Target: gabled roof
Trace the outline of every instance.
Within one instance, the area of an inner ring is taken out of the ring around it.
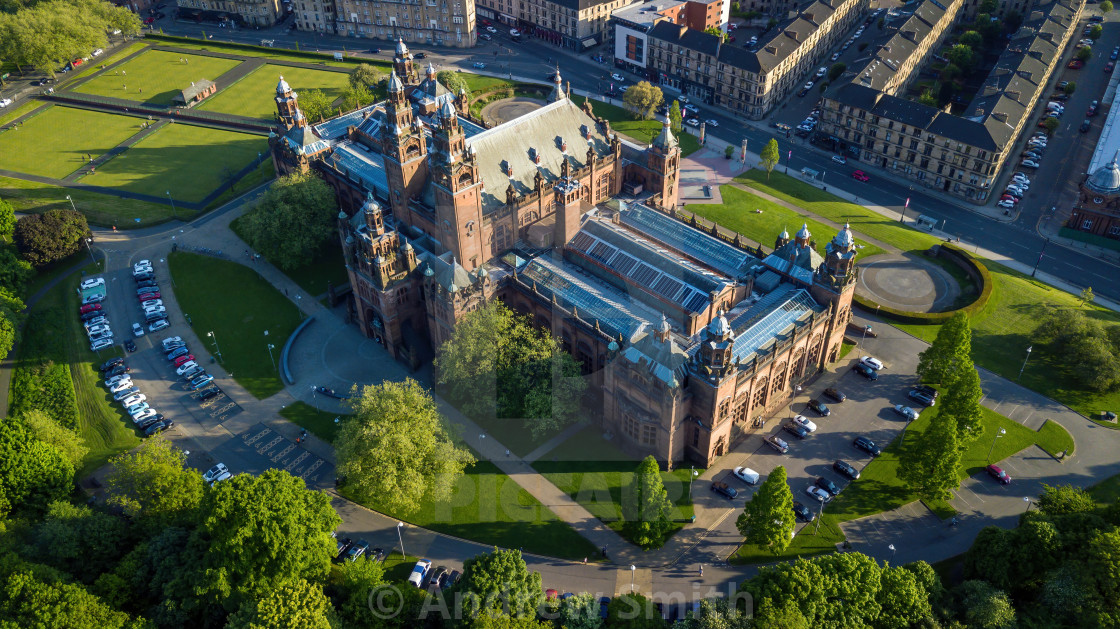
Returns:
[[[635,335],[630,344],[621,354],[624,358],[634,364],[641,364],[644,358],[649,373],[671,387],[680,386],[687,374],[687,364],[690,356],[676,342],[671,333],[665,342],[659,339],[651,326],[644,326]]]

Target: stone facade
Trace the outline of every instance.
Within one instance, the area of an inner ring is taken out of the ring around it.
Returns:
[[[1110,162],[1089,175],[1081,185],[1077,201],[1066,224],[1067,228],[1107,238],[1120,240],[1120,167],[1117,162],[1120,154],[1116,154]]]
[[[474,0],[345,0],[295,0],[296,27],[300,30],[328,33],[358,38],[387,39],[402,39],[407,42],[456,47],[473,47],[476,42],[475,7]]]
[[[223,13],[242,26],[271,27],[278,23],[283,14],[279,0],[177,0],[176,4],[180,9],[184,9],[217,13]]]
[[[478,0],[478,14],[504,26],[518,29],[529,35],[557,45],[579,51],[591,46],[605,42],[609,38],[608,25],[612,11],[635,3],[636,0]]]

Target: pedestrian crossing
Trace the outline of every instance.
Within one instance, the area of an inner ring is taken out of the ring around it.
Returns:
[[[323,460],[262,424],[257,424],[238,436],[243,443],[270,461],[279,469],[283,469],[296,476],[303,478],[311,487],[317,484],[322,473]]]

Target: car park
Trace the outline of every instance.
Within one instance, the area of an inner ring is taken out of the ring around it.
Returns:
[[[1011,477],[997,465],[992,464],[987,466],[986,470],[989,476],[996,480],[1003,485],[1007,485],[1011,483]]]
[[[831,501],[832,495],[828,492],[815,485],[810,485],[805,489],[805,493],[817,501],[822,503]]]
[[[869,438],[860,436],[853,440],[854,447],[867,453],[874,457],[880,456],[881,452],[880,448]]]
[[[781,454],[785,454],[788,453],[788,443],[776,436],[770,436],[765,439],[766,444]]]
[[[833,464],[833,470],[842,475],[852,480],[858,479],[861,473],[850,464],[842,460],[836,460]]]
[[[885,367],[881,360],[871,356],[864,356],[860,358],[860,363],[865,365],[873,369],[877,370],[881,370]]]
[[[861,170],[857,170],[852,173],[852,178],[858,181],[865,182],[869,181],[870,177],[865,173]]]
[[[817,399],[810,399],[807,405],[807,407],[823,417],[829,416],[831,412],[829,408],[824,403]]]
[[[918,419],[920,412],[912,408],[902,405],[894,405],[893,410],[898,414],[910,421]]]
[[[740,466],[735,468],[733,471],[734,476],[743,482],[749,485],[757,485],[760,479],[759,473],[747,467]]]
[[[809,436],[809,432],[803,427],[792,422],[788,422],[782,425],[783,430],[793,435],[799,439],[804,439]]]
[[[836,402],[840,403],[844,402],[848,398],[845,394],[834,387],[831,387],[824,390],[823,395]]]
[[[193,368],[198,366],[196,362],[192,361],[187,362],[182,364],[176,369],[176,374],[181,376],[188,372]]]
[[[798,501],[794,501],[793,506],[793,510],[796,518],[805,522],[811,522],[814,518],[814,514],[804,505]]]
[[[424,577],[431,568],[431,561],[426,559],[420,559],[415,564],[412,571],[407,580],[416,587],[419,588],[423,587]]]
[[[149,437],[168,429],[174,425],[174,422],[167,420],[157,422],[147,427],[144,431],[145,435]]]
[[[710,487],[711,491],[723,496],[728,499],[733,499],[737,497],[737,491],[726,483],[722,482],[713,482]]]
[[[826,492],[831,496],[835,496],[839,494],[840,490],[832,481],[824,477],[818,477],[815,482],[816,486]]]
[[[795,424],[800,426],[810,433],[815,432],[818,426],[812,421],[802,415],[795,415],[791,421]]]
[[[122,406],[127,407],[125,408],[132,406],[141,402],[146,401],[146,396],[142,394],[136,394],[121,401]]]
[[[869,380],[877,380],[878,376],[878,371],[867,366],[861,363],[853,365],[852,369]]]
[[[930,407],[934,406],[936,402],[934,398],[928,394],[918,390],[913,389],[908,392],[908,397],[920,403],[925,406]]]

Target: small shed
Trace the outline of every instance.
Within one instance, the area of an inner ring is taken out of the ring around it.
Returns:
[[[190,86],[184,89],[172,99],[176,105],[190,107],[216,92],[216,83],[205,79],[201,79],[197,81],[192,82]]]

